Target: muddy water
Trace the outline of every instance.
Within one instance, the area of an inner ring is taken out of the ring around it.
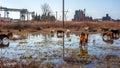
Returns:
[[[19,60],[20,58],[24,56],[31,57],[37,59],[41,57],[46,57],[50,58],[48,57],[57,58],[62,58],[62,45],[63,47],[62,41],[63,43],[62,38],[58,38],[56,33],[53,37],[51,34],[40,33],[38,34],[26,34],[24,37],[24,39],[10,40],[6,40],[5,38],[4,43],[6,43],[6,41],[9,41],[9,45],[8,47],[0,48],[1,49],[0,54],[0,56],[7,57],[11,59],[15,59]],[[115,40],[114,41],[111,45],[111,43],[104,42],[102,38],[101,34],[90,34],[89,37],[87,46],[88,54],[91,55],[95,55],[99,57],[102,56],[102,57],[107,55],[108,54],[114,54],[120,56],[120,38]],[[74,34],[70,34],[70,37],[67,37],[66,33],[65,35],[65,39],[64,37],[65,41],[64,45],[65,47],[65,56],[69,56],[72,52],[78,52],[79,54],[79,45],[80,47],[79,42],[80,42],[79,37],[81,36]],[[19,38],[22,36],[20,35],[15,34],[14,33],[13,38]],[[57,60],[56,61],[57,63]]]

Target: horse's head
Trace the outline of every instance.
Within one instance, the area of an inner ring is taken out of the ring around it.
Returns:
[[[85,32],[84,34],[82,31],[81,36],[85,36]]]

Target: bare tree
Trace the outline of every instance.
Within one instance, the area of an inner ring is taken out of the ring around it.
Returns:
[[[49,4],[46,3],[41,6],[42,10],[43,13],[41,17],[41,21],[55,21],[56,20],[54,15],[50,14],[52,13],[52,11],[50,7]]]
[[[51,13],[51,10],[49,4],[46,3],[41,6],[43,14],[43,15],[47,15]]]

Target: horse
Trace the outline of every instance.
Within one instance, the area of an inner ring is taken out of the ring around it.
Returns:
[[[103,38],[105,36],[110,37],[111,40],[113,37],[113,32],[109,31],[107,31],[103,33]]]
[[[62,30],[57,30],[57,36],[58,38],[62,38],[64,35],[64,31]]]
[[[109,28],[101,28],[103,32],[109,31]]]
[[[11,32],[7,34],[0,34],[0,40],[4,40],[2,39],[6,38],[10,39],[8,38],[14,34]]]
[[[114,38],[118,38],[120,33],[120,30],[114,29],[112,29],[111,32],[113,32],[113,36]]]
[[[88,40],[88,34],[82,33],[81,32],[80,42],[81,46],[85,46],[87,44]]]

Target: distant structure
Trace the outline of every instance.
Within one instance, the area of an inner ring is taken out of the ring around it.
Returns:
[[[76,10],[75,12],[74,19],[73,17],[72,21],[92,21],[92,17],[87,16],[85,15],[86,9],[82,10]]]
[[[7,22],[10,18],[9,17],[9,12],[11,11],[16,12],[20,12],[20,21],[24,21],[29,20],[29,16],[30,14],[33,18],[34,14],[34,12],[30,12],[26,9],[21,9],[9,8],[0,6],[0,11],[4,11],[4,19],[2,16],[1,19],[5,21],[7,20]]]
[[[112,20],[110,16],[109,17],[109,13],[108,15],[107,13],[105,17],[102,17],[102,21],[108,21]]]

